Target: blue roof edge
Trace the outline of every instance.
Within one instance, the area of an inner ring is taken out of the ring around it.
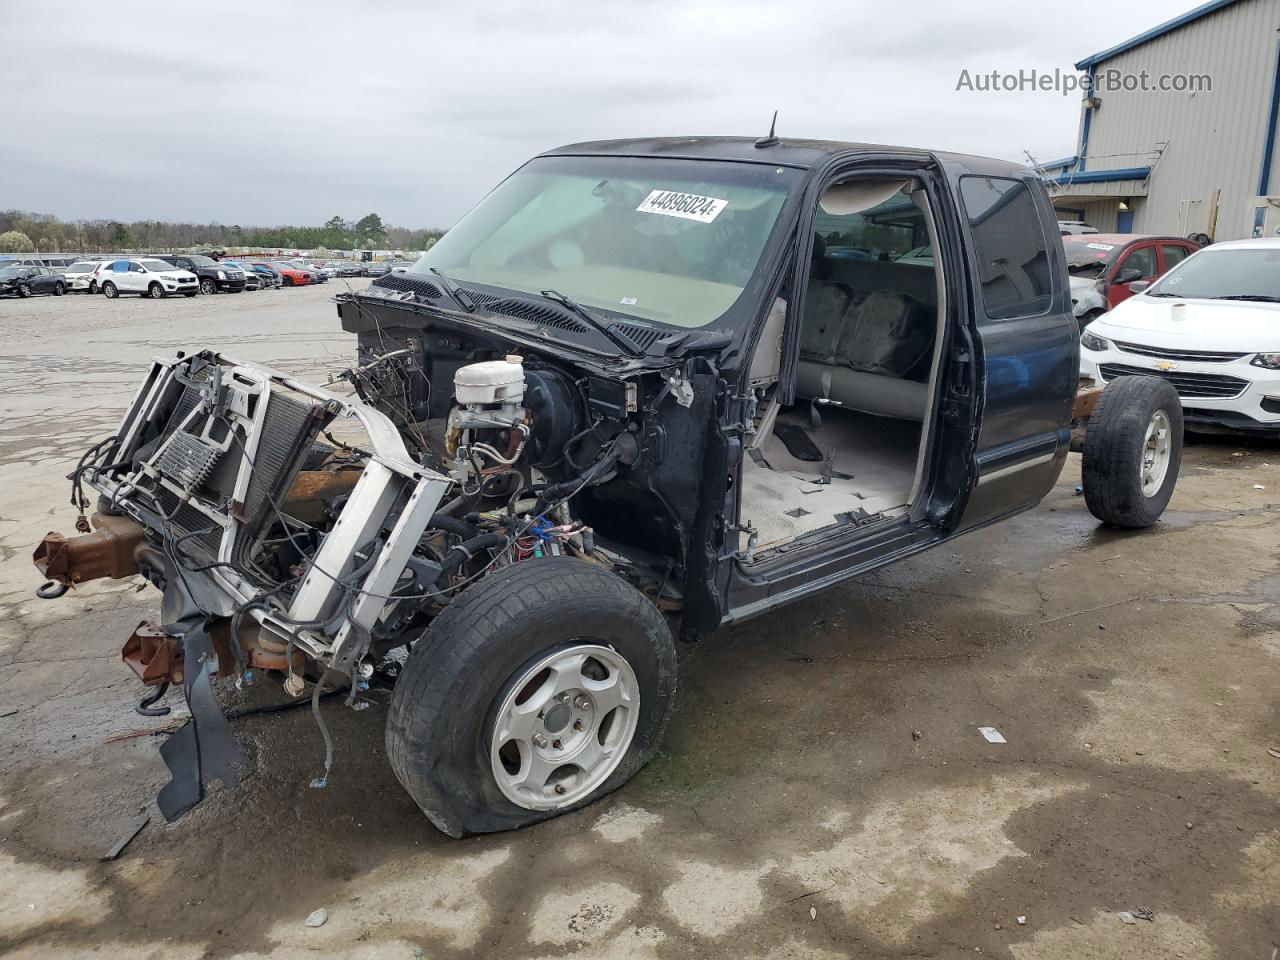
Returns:
[[[1146,180],[1151,172],[1151,167],[1136,167],[1108,170],[1068,173],[1052,179],[1051,182],[1062,185],[1069,185],[1075,183],[1085,183],[1108,182],[1127,180]]]
[[[1089,56],[1075,63],[1076,69],[1083,70],[1088,68],[1150,41],[1239,1],[1237,0],[1209,0],[1209,1],[1179,16],[1164,22],[1119,44]]]

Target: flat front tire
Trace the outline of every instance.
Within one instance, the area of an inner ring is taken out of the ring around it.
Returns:
[[[1084,496],[1090,512],[1102,522],[1121,528],[1144,528],[1153,525],[1167,507],[1179,474],[1183,440],[1183,409],[1173,385],[1159,377],[1131,376],[1111,381],[1100,396],[1086,427],[1082,466]]]
[[[518,828],[584,806],[624,784],[656,753],[671,709],[676,685],[675,651],[670,631],[658,610],[632,586],[596,564],[576,558],[560,557],[525,561],[490,574],[455,598],[413,647],[395,688],[386,729],[387,752],[393,771],[430,820],[453,837]]]

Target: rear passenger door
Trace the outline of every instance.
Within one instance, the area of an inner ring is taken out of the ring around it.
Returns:
[[[981,416],[976,445],[974,486],[960,528],[967,529],[1034,506],[1050,491],[1068,452],[1071,413],[1078,378],[1079,328],[1072,313],[1063,251],[1055,216],[1043,186],[1036,178],[1003,168],[998,175],[987,175],[955,160],[948,164],[948,174],[960,204],[970,271],[967,307],[975,318],[978,333],[976,347]]]

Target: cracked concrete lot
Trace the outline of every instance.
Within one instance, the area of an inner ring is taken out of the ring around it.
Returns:
[[[151,355],[205,344],[315,377],[340,368],[354,352],[327,300],[341,285],[324,287],[161,302],[73,297],[0,302],[0,552],[0,954],[12,958],[656,958],[719,957],[767,960],[982,956],[1027,960],[1170,958],[1274,960],[1280,940],[1280,758],[1280,597],[1280,445],[1216,440],[1191,445],[1170,511],[1156,529],[1128,534],[1099,528],[1077,496],[1078,458],[1039,509],[681,650],[679,701],[661,755],[632,783],[593,807],[521,832],[455,841],[436,833],[397,784],[383,757],[383,705],[359,714],[327,704],[339,749],[330,787],[308,789],[322,757],[321,740],[305,710],[234,721],[255,762],[252,774],[171,826],[150,805],[166,774],[152,732],[171,722],[133,713],[142,690],[118,659],[119,646],[139,620],[157,615],[158,595],[131,582],[91,585],[52,603],[34,598],[30,549],[47,530],[73,527],[64,477],[85,445],[109,433]],[[97,860],[143,809],[152,819],[116,862]],[[269,703],[282,695],[262,683],[247,691],[225,690],[228,702]],[[978,726],[996,726],[1009,742],[988,744]],[[323,906],[329,922],[311,929],[303,919]]]

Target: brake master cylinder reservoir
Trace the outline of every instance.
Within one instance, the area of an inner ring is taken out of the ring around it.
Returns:
[[[486,361],[463,366],[456,371],[454,381],[456,403],[474,412],[497,413],[508,416],[523,416],[522,406],[525,388],[524,371],[521,357],[512,355],[503,360]]]

